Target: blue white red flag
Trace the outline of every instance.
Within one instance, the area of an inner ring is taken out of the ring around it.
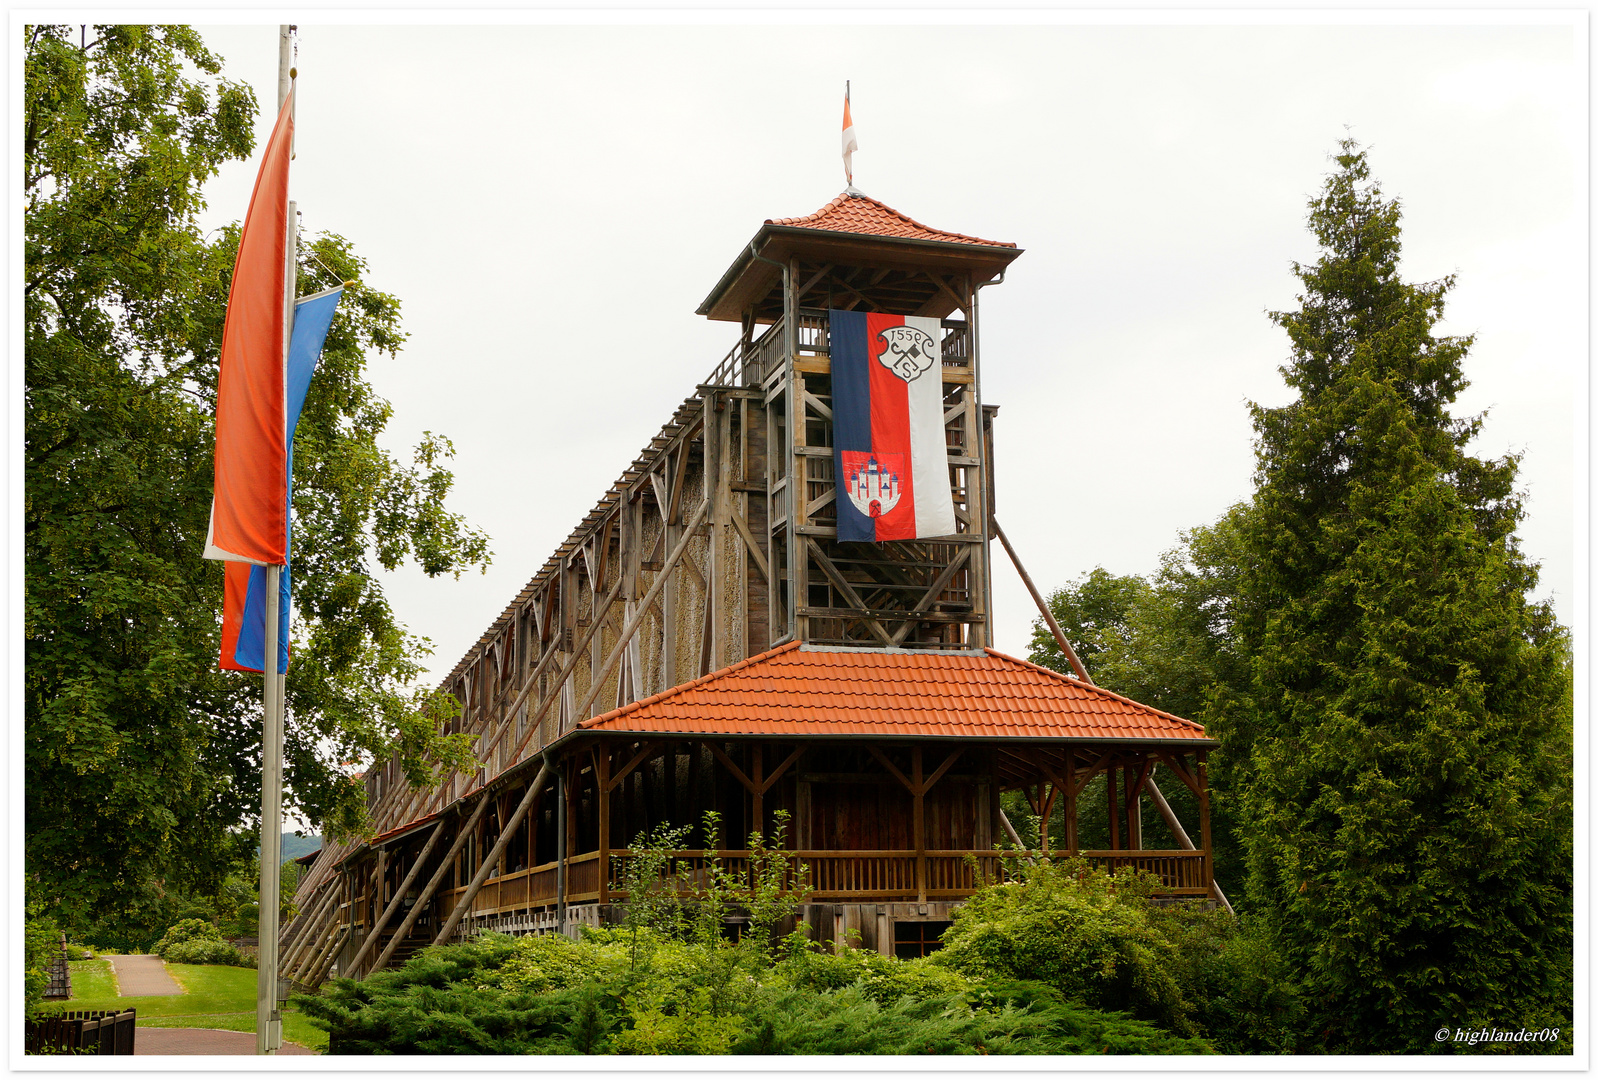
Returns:
[[[905,540],[954,534],[955,524],[944,431],[939,318],[833,310],[829,312],[838,539],[845,541]]]
[[[226,565],[222,644],[220,666],[225,669],[259,671],[264,669],[265,640],[266,574],[265,567],[231,560]],[[286,372],[287,443],[288,447],[285,482],[286,499],[292,500],[293,437],[316,365],[344,287],[340,286],[296,300]],[[278,664],[280,673],[287,671],[289,646],[290,584],[289,554],[291,547],[291,529],[284,536],[285,563],[279,578]],[[283,520],[290,520],[287,504]]]

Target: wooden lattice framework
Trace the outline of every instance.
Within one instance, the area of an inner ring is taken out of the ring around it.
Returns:
[[[970,652],[990,643],[989,543],[993,510],[993,409],[981,402],[978,289],[997,280],[1020,249],[957,237],[946,241],[851,233],[767,223],[718,283],[699,314],[739,324],[738,340],[442,683],[461,706],[448,730],[475,734],[479,768],[426,790],[407,787],[395,761],[377,763],[364,777],[375,838],[324,849],[299,887],[300,916],[283,930],[284,975],[314,987],[332,970],[366,972],[454,930],[459,920],[525,913],[527,930],[565,923],[568,904],[614,901],[630,828],[652,820],[691,821],[701,805],[735,806],[739,826],[769,826],[768,805],[798,805],[841,750],[755,739],[572,739],[581,721],[681,685],[790,641],[845,648]],[[790,838],[834,886],[815,894],[826,899],[949,899],[970,893],[972,866],[990,871],[999,790],[1020,787],[1045,817],[1058,795],[1070,806],[1091,776],[1113,772],[1129,849],[1137,846],[1134,806],[1160,763],[1194,791],[1203,810],[1202,843],[1189,853],[1100,852],[1111,863],[1143,861],[1169,878],[1174,892],[1207,893],[1211,879],[1203,757],[1113,744],[1050,751],[973,744],[961,772],[950,772],[961,750],[923,766],[921,743],[871,746],[873,776],[848,782],[903,784],[919,841],[902,851],[812,851],[808,834]],[[836,540],[828,308],[929,316],[941,319],[944,428],[957,533],[934,541],[852,544]],[[924,799],[945,797],[962,783],[981,793],[958,850],[931,850],[925,842]]]

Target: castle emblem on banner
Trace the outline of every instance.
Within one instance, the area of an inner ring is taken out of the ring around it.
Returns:
[[[879,518],[889,513],[898,503],[903,492],[900,477],[904,468],[903,455],[845,451],[841,454],[844,473],[841,486],[854,506],[869,518]]]
[[[881,364],[907,383],[911,382],[939,363],[939,345],[931,336],[919,328],[909,325],[887,327],[879,332],[877,336],[886,346],[877,358]]]

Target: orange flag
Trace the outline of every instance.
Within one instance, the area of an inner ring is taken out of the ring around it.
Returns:
[[[204,557],[264,565],[283,565],[287,557],[287,440],[284,342],[286,326],[286,272],[289,162],[293,128],[291,93],[285,100],[265,152],[243,228],[231,286],[221,348],[217,395],[215,481],[211,521]]]

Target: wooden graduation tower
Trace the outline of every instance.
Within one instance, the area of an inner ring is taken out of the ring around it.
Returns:
[[[1041,817],[1063,800],[1067,830],[1058,847],[1077,853],[1076,800],[1090,778],[1107,773],[1111,848],[1081,855],[1155,871],[1172,895],[1207,896],[1211,885],[1204,754],[1214,744],[1197,725],[991,650],[992,413],[981,399],[978,290],[1001,280],[1018,247],[927,227],[869,197],[845,193],[807,217],[766,221],[725,272],[697,313],[739,326],[737,342],[443,682],[461,706],[449,729],[475,734],[480,768],[429,789],[409,789],[392,761],[364,774],[374,836],[324,848],[299,889],[300,916],[283,932],[284,972],[311,986],[331,972],[364,975],[423,945],[486,927],[514,932],[553,930],[617,917],[629,840],[661,823],[692,827],[685,864],[714,853],[735,869],[746,856],[741,838],[786,814],[808,922],[823,940],[857,929],[867,946],[913,952],[928,947],[951,905],[1003,870],[994,848],[1010,828],[999,809],[999,792],[1022,788]],[[883,312],[940,319],[944,437],[957,532],[930,540],[848,544],[836,540],[828,309]],[[1143,851],[1139,825],[1144,794],[1186,839],[1152,780],[1162,765],[1196,796],[1200,841],[1189,850]],[[722,814],[723,835],[706,837],[697,826],[710,808]]]

